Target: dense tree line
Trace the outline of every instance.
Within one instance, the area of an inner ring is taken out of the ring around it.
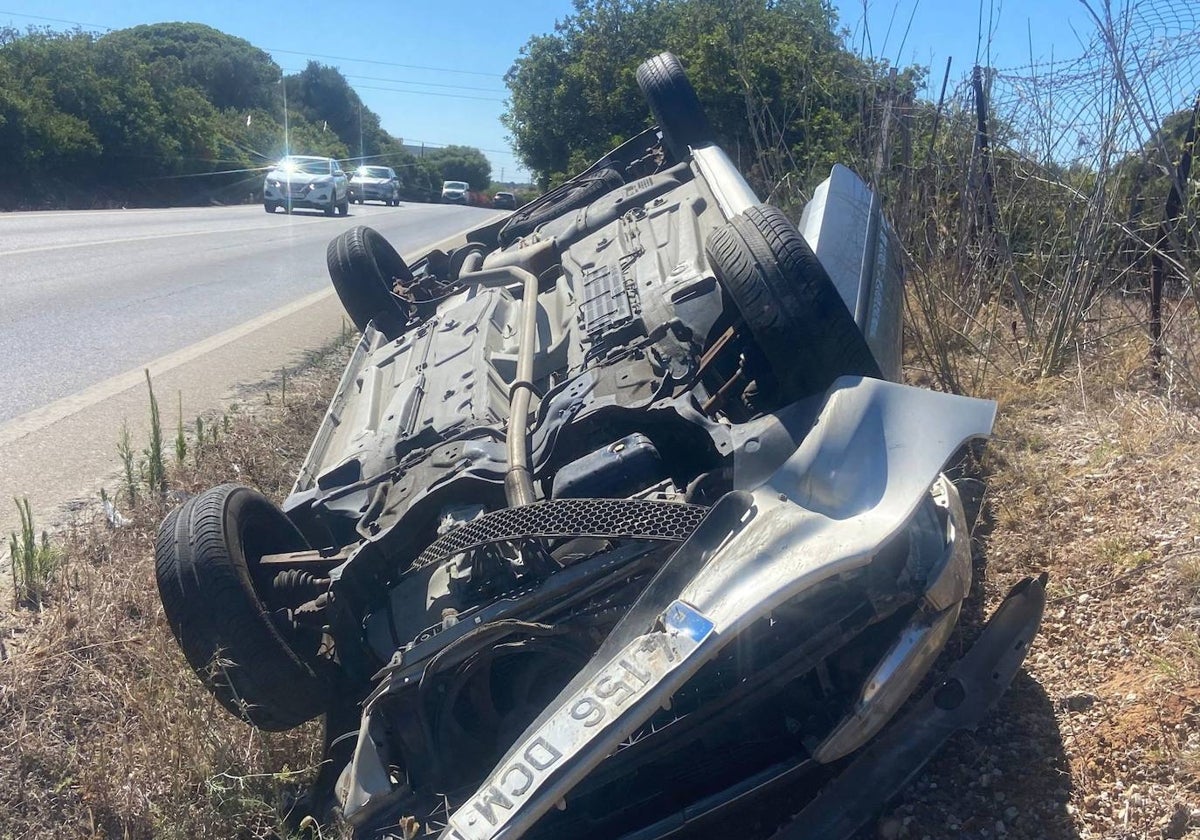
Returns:
[[[888,68],[867,63],[843,47],[834,10],[822,0],[575,0],[575,12],[560,22],[553,33],[531,38],[506,76],[512,100],[505,118],[519,154],[544,187],[579,171],[614,145],[650,124],[650,114],[635,82],[638,63],[665,49],[680,56],[722,144],[763,187],[785,169],[805,175],[826,170],[835,161],[858,155],[872,132],[871,105],[863,96],[871,80],[882,78]],[[910,89],[920,82],[921,72],[913,68],[900,76],[899,84]]]
[[[379,116],[366,107],[338,70],[312,61],[299,73],[286,76],[267,53],[246,41],[198,23],[161,23],[106,33],[0,28],[0,157],[7,162],[9,176],[0,187],[0,208],[222,202],[247,200],[261,189],[263,169],[285,153],[284,98],[290,152],[333,156],[353,167],[360,160],[395,167],[407,198],[434,197],[443,179],[461,179],[486,187],[491,166],[479,150],[463,147],[435,149],[417,159],[380,125]]]

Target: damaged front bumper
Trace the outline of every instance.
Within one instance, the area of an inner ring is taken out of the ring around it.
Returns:
[[[860,748],[883,728],[928,670],[954,626],[970,580],[970,555],[956,492],[939,471],[965,441],[990,433],[995,404],[867,379],[843,378],[835,383],[816,422],[799,447],[757,487],[727,493],[660,570],[588,664],[528,728],[477,789],[449,818],[443,840],[485,840],[521,837],[661,708],[669,707],[676,692],[752,624],[822,583],[864,568],[877,552],[907,528],[931,492],[945,524],[944,557],[934,566],[920,606],[865,682],[859,697],[829,734],[809,748],[813,761],[831,762]],[[389,775],[386,741],[368,700],[354,758],[338,785],[345,816],[361,826],[409,792]]]

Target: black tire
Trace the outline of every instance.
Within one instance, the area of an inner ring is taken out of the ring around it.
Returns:
[[[338,208],[338,203],[336,199],[336,190],[331,195],[329,203],[327,207],[325,207],[323,211],[325,216],[330,217],[334,216]]]
[[[624,184],[624,180],[614,168],[606,168],[566,183],[521,208],[510,216],[497,236],[503,247],[532,232],[542,224],[568,211],[588,205],[610,191]]]
[[[672,155],[680,162],[690,157],[690,148],[712,143],[715,136],[706,114],[678,58],[670,52],[664,52],[640,64],[637,73],[637,80]]]
[[[330,680],[326,665],[302,656],[271,617],[258,593],[270,583],[259,579],[258,561],[263,554],[307,549],[306,540],[275,505],[255,490],[237,485],[222,485],[194,497],[164,519],[157,536],[155,574],[167,620],[190,665],[226,710],[261,729],[275,732],[293,728],[321,714],[327,706]]]
[[[400,302],[390,293],[396,278],[409,283],[414,277],[403,259],[383,236],[370,227],[356,226],[334,238],[327,247],[327,265],[333,285],[347,313],[360,331],[364,331],[371,321],[390,338],[396,337],[407,319]]]
[[[823,391],[840,375],[883,378],[875,358],[831,279],[797,229],[778,208],[761,204],[738,215],[729,223],[712,232],[706,243],[706,253],[720,284],[738,310],[774,376],[776,401],[783,404]]]
[[[264,211],[269,214],[274,214],[276,209],[278,205],[274,202],[268,201],[264,201]]]
[[[348,196],[337,206],[337,210],[340,215],[344,217],[349,215],[350,202]]]

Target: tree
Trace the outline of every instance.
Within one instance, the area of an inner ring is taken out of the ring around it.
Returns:
[[[243,40],[199,24],[167,23],[135,27],[98,36],[78,29],[64,32],[34,27],[25,32],[0,27],[0,150],[9,175],[0,186],[0,206],[27,206],[32,199],[53,204],[206,202],[244,200],[261,188],[263,167],[290,151],[331,156],[349,163],[351,153],[412,169],[416,165],[397,139],[390,136],[337,69],[310,62],[303,72],[284,78],[268,54]],[[285,143],[283,112],[285,87],[286,83],[290,143]]]
[[[864,124],[864,90],[890,69],[862,61],[842,46],[833,9],[821,0],[575,0],[575,12],[559,23],[553,34],[531,38],[506,76],[511,105],[504,116],[518,154],[544,187],[583,168],[616,144],[650,125],[650,115],[636,83],[636,67],[645,59],[665,49],[675,52],[682,60],[722,144],[735,155],[759,186],[769,189],[783,167],[770,165],[775,158],[805,176],[825,172],[835,160],[859,156],[871,126]],[[901,84],[919,85],[923,75],[914,69],[901,76]]]
[[[155,74],[173,76],[176,84],[185,84],[201,91],[214,108],[265,108],[273,104],[272,86],[281,76],[280,68],[267,53],[244,40],[198,23],[156,23],[113,32],[100,39],[101,44],[152,67]]]
[[[471,185],[472,189],[479,190],[485,189],[491,180],[491,163],[480,150],[473,147],[452,145],[427,152],[423,159],[436,167],[442,181],[451,180],[464,181]]]

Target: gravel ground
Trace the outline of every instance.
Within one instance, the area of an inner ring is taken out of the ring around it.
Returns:
[[[1200,588],[1200,421],[1192,411],[1125,389],[1097,395],[1083,393],[1075,381],[1047,382],[1003,402],[996,435],[982,461],[988,487],[975,533],[977,545],[974,609],[991,614],[1014,581],[1045,569],[1051,574],[1046,615],[1023,672],[977,732],[955,736],[875,829],[879,838],[948,838],[1200,838],[1200,769],[1198,592]],[[967,615],[958,646],[962,647],[978,629],[979,614]]]

